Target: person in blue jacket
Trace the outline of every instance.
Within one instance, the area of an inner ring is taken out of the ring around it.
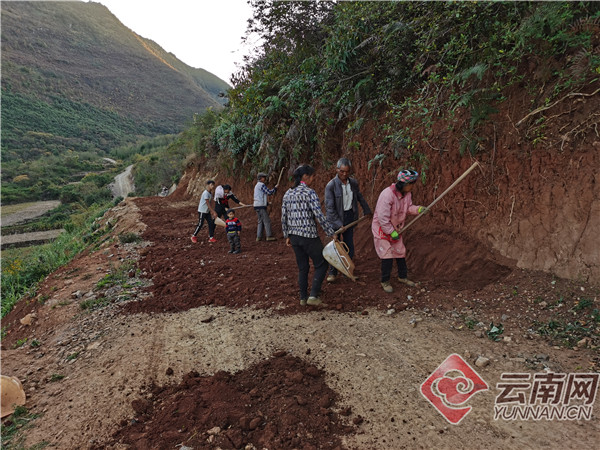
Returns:
[[[233,209],[229,209],[227,213],[227,220],[225,221],[227,238],[230,245],[229,253],[238,254],[241,252],[241,245],[240,236],[242,228],[242,225],[239,219],[235,217],[235,212]]]

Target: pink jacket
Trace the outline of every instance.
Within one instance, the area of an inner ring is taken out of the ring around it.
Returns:
[[[383,190],[378,199],[373,218],[372,225],[372,230],[376,252],[381,259],[402,258],[406,257],[406,249],[403,242],[402,235],[397,241],[391,240],[390,235],[395,229],[399,230],[404,226],[407,215],[417,215],[419,207],[412,204],[412,197],[410,192],[403,195],[395,189],[395,185],[394,184]]]

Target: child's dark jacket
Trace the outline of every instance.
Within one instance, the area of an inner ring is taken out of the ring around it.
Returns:
[[[228,235],[233,234],[237,234],[241,231],[242,227],[241,223],[238,218],[229,219],[229,218],[225,221],[226,225],[226,231]]]

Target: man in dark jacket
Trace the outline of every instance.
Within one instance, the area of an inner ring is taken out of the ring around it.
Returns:
[[[345,158],[340,158],[337,163],[337,175],[327,185],[325,191],[325,198],[326,216],[328,220],[336,230],[358,219],[359,212],[358,203],[361,205],[364,215],[371,215],[372,213],[366,201],[360,191],[358,183],[355,179],[350,177],[351,169],[351,163],[349,159]],[[349,250],[349,255],[352,260],[354,253],[353,228],[350,228],[341,235]],[[331,266],[327,281],[332,283],[337,275],[337,269]]]

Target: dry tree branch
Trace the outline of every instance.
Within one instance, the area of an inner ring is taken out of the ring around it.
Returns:
[[[549,115],[546,119],[546,123],[550,122],[552,119],[557,118],[563,115],[569,114],[573,111],[569,110],[571,111],[561,112],[561,113],[550,116]]]
[[[450,150],[443,149],[439,149],[435,147],[434,147],[430,144],[428,140],[423,141],[432,149],[439,152],[441,154],[443,152],[447,152]]]
[[[575,137],[593,127],[595,128],[596,134],[598,134],[597,130],[597,126],[598,122],[593,121],[594,117],[600,116],[600,113],[594,113],[587,119],[582,123],[581,123],[564,134],[561,138],[561,145],[560,149],[563,150],[564,144],[570,137],[571,133]],[[560,131],[565,128],[562,127]],[[581,129],[584,125],[586,126]]]
[[[530,117],[537,114],[541,112],[549,109],[566,99],[571,97],[578,96],[591,97],[600,92],[600,88],[590,94],[580,93],[570,93],[566,95],[560,99],[549,105],[548,106],[540,107],[536,109],[528,114],[523,118],[517,122],[517,126],[521,125],[522,123]]]
[[[516,199],[514,194],[513,193],[512,199],[513,199],[511,207],[511,211],[510,212],[508,225],[510,226],[512,221],[512,216],[514,208],[515,202]]]

